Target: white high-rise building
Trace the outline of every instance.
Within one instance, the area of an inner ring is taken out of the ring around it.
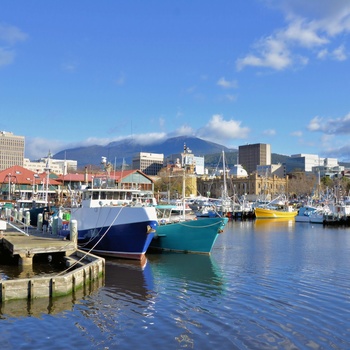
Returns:
[[[13,134],[12,132],[0,131],[0,171],[6,169],[15,165],[21,166],[23,167],[24,158],[25,140],[24,136],[18,136]]]

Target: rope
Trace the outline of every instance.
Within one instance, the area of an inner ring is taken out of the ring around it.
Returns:
[[[73,267],[84,259],[97,245],[105,236],[109,231],[114,224],[116,220],[119,216],[121,212],[124,207],[121,207],[120,211],[117,214],[108,228],[105,232],[92,248],[88,251],[87,251],[85,255],[83,255],[80,259],[73,263],[70,267],[63,271],[62,271],[56,275],[58,276],[64,273]],[[91,242],[91,241],[92,240],[88,241]]]
[[[223,222],[216,222],[208,225],[196,226],[188,225],[184,223],[186,222],[179,222],[179,226],[180,225],[193,228],[194,229],[198,229],[196,228],[200,229],[209,227],[214,226],[215,226],[222,223]]]

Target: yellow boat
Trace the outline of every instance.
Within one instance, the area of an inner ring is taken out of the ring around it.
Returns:
[[[255,216],[258,219],[270,219],[272,218],[277,219],[281,218],[282,219],[294,219],[298,212],[295,210],[290,206],[279,209],[279,208],[258,207],[254,208]]]

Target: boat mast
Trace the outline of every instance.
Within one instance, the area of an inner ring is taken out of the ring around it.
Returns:
[[[48,198],[49,182],[50,166],[49,162],[50,162],[51,155],[50,150],[47,157],[47,159],[46,166],[44,170],[46,171],[46,182],[45,199],[45,205],[48,205]]]
[[[183,172],[183,176],[182,193],[183,209],[183,217],[185,220],[185,189],[186,183],[185,179],[186,173],[186,169],[184,166]]]
[[[223,198],[227,199],[227,191],[226,174],[225,157],[224,150],[222,151],[223,157],[223,173],[224,183]]]

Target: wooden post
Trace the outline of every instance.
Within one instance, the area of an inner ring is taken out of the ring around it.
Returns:
[[[70,223],[70,240],[75,243],[75,248],[77,248],[77,241],[78,233],[77,224],[77,220],[71,220]]]
[[[30,213],[31,212],[27,211],[25,213],[25,222],[28,227],[30,224]]]
[[[29,256],[25,254],[19,254],[19,265],[24,266],[28,266],[33,264],[33,256]]]
[[[52,233],[53,235],[57,235],[58,233],[58,217],[54,217],[56,218],[53,218],[52,225]]]
[[[41,213],[39,213],[37,219],[37,229],[38,231],[42,231],[43,221],[43,214]]]

